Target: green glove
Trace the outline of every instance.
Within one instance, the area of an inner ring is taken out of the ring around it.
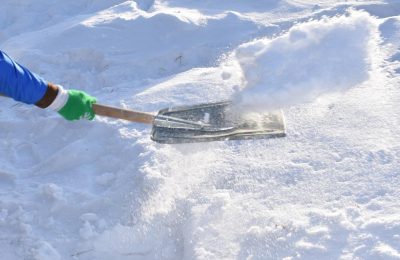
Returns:
[[[66,103],[58,112],[61,115],[66,119],[70,121],[82,119],[84,118],[89,120],[93,120],[95,116],[92,106],[96,101],[96,99],[82,91],[76,90],[68,90],[68,99]]]

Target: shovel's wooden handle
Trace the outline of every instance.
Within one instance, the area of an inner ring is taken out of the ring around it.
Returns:
[[[144,112],[139,112],[125,109],[108,106],[99,104],[95,103],[97,104],[93,104],[93,109],[96,115],[114,118],[127,120],[128,121],[147,124],[153,124],[154,118],[155,117],[153,114]]]

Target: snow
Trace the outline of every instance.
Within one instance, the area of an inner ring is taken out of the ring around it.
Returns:
[[[377,22],[367,13],[351,12],[349,16],[344,16],[314,21],[293,26],[285,35],[269,40],[268,38],[245,44],[237,49],[235,55],[244,74],[244,85],[246,89],[237,94],[237,98],[239,105],[251,110],[280,108],[315,100],[321,94],[348,89],[367,80],[373,63],[373,59],[379,57],[378,49],[379,35],[377,28]]]
[[[97,97],[99,102],[143,111],[155,111],[170,106],[217,101],[241,97],[252,109],[283,108],[287,125],[287,137],[278,139],[168,145],[156,144],[149,139],[150,130],[147,126],[99,117],[93,122],[67,122],[51,111],[45,111],[6,99],[0,99],[0,248],[3,259],[279,259],[398,259],[400,254],[400,182],[399,178],[400,70],[400,6],[397,0],[319,1],[311,0],[213,1],[150,0],[124,1],[110,0],[84,1],[4,0],[0,12],[0,48],[42,76],[65,87],[82,89]]]

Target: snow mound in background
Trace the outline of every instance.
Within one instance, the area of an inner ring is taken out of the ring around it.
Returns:
[[[272,40],[264,38],[244,44],[235,51],[234,55],[243,71],[245,89],[236,95],[236,100],[239,106],[254,110],[277,108],[293,105],[314,100],[322,94],[346,90],[367,80],[373,65],[379,40],[378,24],[375,18],[364,12],[350,11],[348,15],[318,20],[296,25],[285,34]]]
[[[41,30],[19,35],[9,39],[3,43],[3,49],[10,50],[8,53],[33,70],[38,71],[38,67],[45,71],[49,80],[56,80],[67,87],[72,82],[78,81],[88,90],[128,83],[130,89],[133,82],[151,78],[162,78],[197,67],[208,67],[216,64],[220,56],[233,47],[251,40],[262,31],[253,21],[243,19],[236,13],[229,11],[211,16],[203,14],[194,10],[180,10],[165,8],[148,12],[141,10],[135,1],[126,1],[90,15],[79,15]],[[21,53],[31,52],[29,58],[25,60]],[[54,70],[54,66],[67,68],[59,71]],[[41,64],[47,64],[51,67],[46,71]],[[221,31],[227,34],[220,38]]]

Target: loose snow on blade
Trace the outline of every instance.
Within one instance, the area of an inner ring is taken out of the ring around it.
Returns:
[[[347,90],[367,80],[374,63],[373,59],[379,56],[377,52],[377,47],[380,38],[377,28],[377,20],[365,12],[351,11],[347,15],[331,18],[327,18],[296,25],[285,34],[272,40],[265,38],[244,44],[235,51],[234,57],[238,62],[243,72],[245,88],[235,96],[236,101],[241,107],[245,107],[251,110],[278,108],[311,101],[323,94]]]

